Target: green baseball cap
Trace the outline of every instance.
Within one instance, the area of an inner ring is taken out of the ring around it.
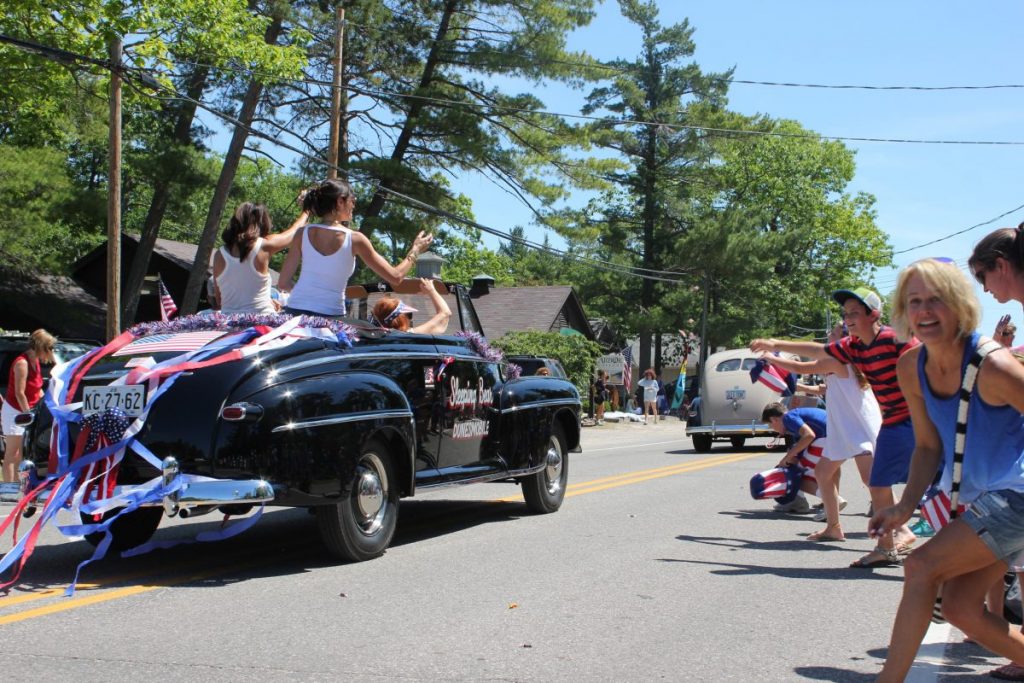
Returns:
[[[871,290],[865,287],[860,287],[852,290],[838,290],[832,293],[833,299],[841,306],[847,301],[851,299],[855,299],[869,310],[882,312],[882,300],[878,294]]]

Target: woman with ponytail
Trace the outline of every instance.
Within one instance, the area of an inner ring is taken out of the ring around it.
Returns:
[[[1011,300],[1024,302],[1024,222],[1016,228],[1002,228],[994,231],[979,241],[968,261],[968,265],[975,278],[999,303],[1004,304]]]
[[[269,272],[269,263],[272,255],[289,246],[295,233],[308,220],[308,211],[304,209],[294,223],[287,230],[271,235],[271,218],[265,205],[245,202],[237,208],[222,236],[224,244],[214,255],[214,280],[216,296],[221,312],[226,315],[248,313],[272,313],[277,310],[271,298],[271,284]]]
[[[301,229],[288,253],[280,274],[279,287],[283,293],[289,293],[285,310],[294,315],[305,314],[336,317],[346,315],[345,292],[349,278],[354,271],[356,255],[373,271],[394,287],[398,285],[414,266],[418,256],[428,249],[434,237],[422,231],[416,237],[409,254],[394,267],[377,252],[367,237],[349,227],[355,205],[355,196],[349,184],[342,180],[328,179],[308,191],[303,201],[303,208],[322,219]],[[301,262],[302,269],[293,288],[293,280]]]

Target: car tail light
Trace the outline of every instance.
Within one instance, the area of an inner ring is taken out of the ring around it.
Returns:
[[[248,403],[236,403],[224,407],[221,412],[220,417],[226,421],[256,421],[263,415],[263,407],[256,404]]]

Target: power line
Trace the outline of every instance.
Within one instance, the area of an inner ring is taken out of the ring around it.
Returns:
[[[454,214],[388,188],[380,188],[405,204],[445,219],[470,226],[488,234],[541,251],[545,251],[578,261],[609,272],[652,280],[678,284],[687,282],[679,279],[655,276],[659,274],[680,275],[688,271],[659,271],[640,267],[622,266],[613,262],[581,256],[574,253],[538,244]],[[164,85],[150,75],[147,70],[135,67],[122,67],[123,74],[126,78],[126,83],[130,83],[129,76],[136,78],[145,86],[169,92],[175,99],[189,102],[221,119],[245,130],[252,136],[263,139],[312,161],[336,168],[340,171],[361,177],[369,182],[377,179],[333,165],[323,159],[273,137],[203,103],[180,93],[175,89]],[[50,47],[9,38],[0,33],[0,42],[6,42],[22,49],[48,57],[52,54],[64,62],[84,61],[113,69],[112,64]],[[645,271],[655,275],[644,275]],[[148,93],[141,94],[154,97]]]
[[[709,80],[735,84],[797,88],[860,90],[883,91],[940,91],[1012,89],[1024,89],[1024,84],[955,85],[939,86],[899,85],[861,85],[839,84],[821,84],[749,80],[732,78],[724,79],[713,78]]]
[[[912,251],[941,242],[983,226],[989,225],[1009,215],[1024,209],[1024,203],[995,217],[986,221],[982,222],[933,240],[908,248],[893,252],[894,256]]]
[[[371,97],[410,99],[423,101],[442,106],[490,110],[496,113],[521,113],[587,121],[615,126],[643,126],[682,131],[691,131],[728,136],[745,137],[770,137],[851,142],[928,145],[979,146],[1024,146],[1024,141],[959,140],[826,135],[812,132],[802,133],[736,128],[725,128],[653,121],[638,119],[626,119],[587,115],[477,102],[466,102],[431,96],[346,85],[341,87],[350,92]],[[181,60],[182,64],[190,64],[254,76],[267,75],[251,69],[212,65]],[[328,88],[336,87],[331,82],[312,78],[304,78],[281,82],[317,85]]]
[[[439,208],[389,188],[379,188],[379,191],[390,194],[402,203],[430,214],[472,227],[488,234],[541,251],[548,252],[589,265],[595,268],[622,275],[675,284],[689,284],[690,281],[647,274],[641,271],[660,273],[669,273],[669,271],[653,271],[649,269],[619,265],[612,262],[578,255],[572,252],[537,244],[529,240],[515,236]],[[221,119],[245,130],[251,135],[265,140],[302,156],[311,161],[331,166],[327,160],[308,153],[249,126],[234,118],[160,83],[146,74],[140,74],[140,81],[146,86],[155,87],[170,93],[174,98],[189,102]],[[359,177],[365,181],[370,182],[378,180],[366,174],[362,174],[349,169],[333,166],[340,171]],[[687,271],[677,271],[670,274],[684,275]]]

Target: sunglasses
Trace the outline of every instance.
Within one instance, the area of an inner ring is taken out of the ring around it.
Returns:
[[[1003,331],[999,334],[1004,337],[1011,337],[1015,336],[1015,332],[1009,331]]]

